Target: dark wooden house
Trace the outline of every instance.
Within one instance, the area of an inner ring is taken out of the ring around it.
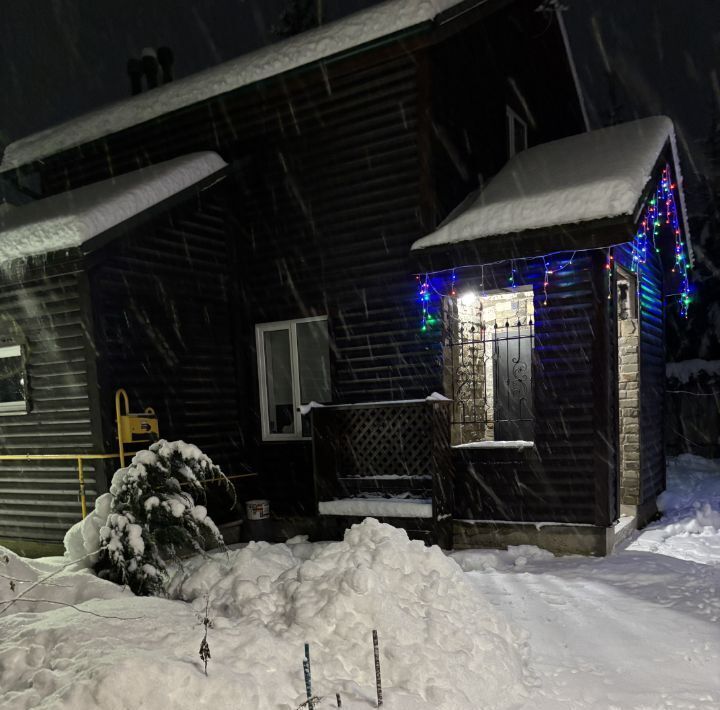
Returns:
[[[81,516],[77,458],[83,455],[84,488],[88,506],[108,485],[119,459],[94,457],[116,453],[114,392],[122,386],[139,412],[152,405],[158,413],[160,432],[171,431],[174,437],[196,442],[229,471],[239,466],[240,437],[234,333],[230,319],[234,287],[230,266],[234,259],[218,197],[226,165],[215,153],[202,153],[183,157],[6,211],[0,218],[2,324],[0,430],[3,457],[18,457],[0,460],[0,540],[30,553],[62,540],[64,531]]]
[[[413,244],[436,229],[457,205],[496,175],[516,152],[585,131],[587,126],[559,13],[538,11],[535,0],[433,3],[393,0],[187,79],[178,81],[10,146],[2,167],[7,177],[43,196],[60,193],[196,151],[216,151],[230,166],[222,191],[224,206],[202,200],[193,219],[193,244],[213,260],[226,234],[228,282],[220,280],[216,310],[207,308],[203,315],[235,355],[235,370],[229,367],[222,421],[234,434],[221,435],[210,414],[188,404],[182,411],[196,429],[168,419],[161,434],[189,439],[258,473],[257,493],[270,499],[275,516],[291,522],[275,534],[303,531],[327,535],[386,498],[381,516],[448,544],[482,542],[479,530],[502,531],[506,522],[529,540],[540,522],[565,523],[561,531],[586,536],[574,549],[605,551],[607,534],[618,515],[618,411],[615,288],[608,285],[607,246],[632,275],[637,214],[591,220],[578,230],[559,219],[480,241],[472,232],[462,244]],[[460,283],[501,301],[508,288],[522,321],[489,319],[487,305],[471,337],[458,320]],[[660,271],[653,254],[644,259],[640,287],[654,305],[639,318],[652,323],[653,341],[644,347],[655,374],[662,357],[662,304]],[[478,363],[480,346],[488,355],[469,407],[458,395],[454,375],[466,355]],[[507,369],[518,343],[532,377],[532,394],[501,403],[508,396]],[[639,487],[649,501],[662,486],[661,448],[642,460],[647,472]],[[545,268],[534,257],[561,251],[576,256],[546,288]],[[157,406],[163,391],[143,392],[143,381],[128,359],[123,381],[137,380],[136,399]],[[479,387],[497,379],[504,359],[506,368],[490,399],[478,396]],[[174,312],[179,323],[198,312],[197,304],[185,302]],[[653,384],[643,414],[654,427],[651,403],[660,401]],[[107,301],[106,315],[117,320],[124,304]],[[634,198],[639,206],[653,176],[649,175]],[[92,347],[103,348],[106,333],[95,330]],[[649,170],[669,155],[662,144]],[[127,327],[128,341],[139,342],[138,328]],[[210,361],[197,356],[198,377]],[[397,506],[410,498],[409,518]],[[165,294],[155,292],[157,317]],[[142,270],[145,257],[138,254],[132,263]],[[516,444],[488,446],[500,439]]]

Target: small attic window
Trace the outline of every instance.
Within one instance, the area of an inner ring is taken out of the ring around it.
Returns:
[[[0,341],[0,415],[26,414],[28,411],[25,362],[23,348],[19,344]]]
[[[512,158],[515,154],[527,149],[528,145],[528,132],[527,123],[510,107],[506,106],[508,145],[508,158]]]

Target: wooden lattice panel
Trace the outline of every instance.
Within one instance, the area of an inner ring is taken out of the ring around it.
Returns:
[[[413,476],[432,475],[430,427],[431,423],[429,407],[401,407],[340,411],[337,426],[338,460],[337,475],[370,477],[388,475],[406,475]]]
[[[419,400],[410,402],[345,405],[317,408],[313,410],[313,448],[316,500],[321,501],[376,494],[389,498],[398,495],[432,499],[432,516],[426,519],[402,518],[387,520],[411,531],[413,535],[448,547],[452,545],[453,484],[450,451],[450,421],[449,402]]]

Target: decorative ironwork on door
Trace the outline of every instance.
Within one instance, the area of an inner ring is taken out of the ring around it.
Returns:
[[[524,321],[487,326],[484,322],[472,323],[465,321],[456,322],[446,331],[446,381],[453,400],[452,417],[454,443],[490,440],[533,440],[532,385],[532,354],[534,339],[534,325],[531,317]]]

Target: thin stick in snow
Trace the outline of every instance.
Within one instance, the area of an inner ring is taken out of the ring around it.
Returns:
[[[305,682],[307,701],[307,706],[309,710],[314,710],[312,694],[311,683],[309,660],[305,657],[303,660],[303,667]]]
[[[207,677],[207,665],[208,661],[211,657],[209,645],[207,641],[208,628],[212,626],[212,622],[209,618],[208,614],[209,610],[209,595],[206,595],[206,605],[205,614],[202,620],[204,627],[204,634],[199,651],[200,657],[204,664],[204,672]]]
[[[47,584],[47,580],[63,571],[67,568],[90,557],[96,553],[88,553],[87,555],[62,565],[52,572],[34,582],[20,593],[13,599],[0,601],[0,603],[5,605],[0,611],[0,616],[15,604],[20,601],[34,588],[42,584]],[[33,601],[32,599],[27,601]]]
[[[74,604],[67,602],[55,600],[35,598],[23,599],[27,603],[37,603],[56,604],[68,608],[70,608],[80,613],[88,614],[103,619],[124,620],[142,620],[148,618],[143,616],[133,617],[122,617],[102,614],[94,612],[88,609],[84,609]],[[7,604],[9,605],[18,600],[0,600],[0,604]]]
[[[305,654],[305,658],[307,661],[308,669],[308,673],[311,673],[310,655],[309,648],[309,643],[306,642],[304,645]]]
[[[375,672],[376,680],[377,702],[377,707],[382,707],[383,703],[381,680],[380,668],[379,649],[377,629],[372,631],[373,641]]]

